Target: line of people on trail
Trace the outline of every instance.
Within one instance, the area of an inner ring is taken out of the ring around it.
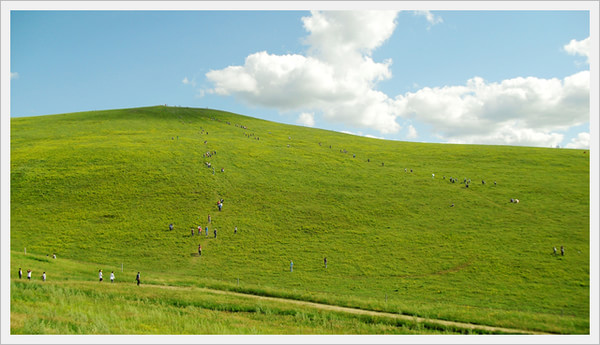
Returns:
[[[103,270],[99,268],[98,274],[99,282],[103,282]],[[33,270],[29,269],[28,268],[26,277],[29,282],[31,279]],[[113,270],[110,275],[110,283],[114,283],[115,279],[115,275]],[[45,282],[47,277],[45,271],[41,274],[41,279],[44,283]],[[141,280],[140,279],[140,272],[138,272],[136,277],[137,285],[140,285]],[[20,267],[18,273],[19,279],[22,279],[23,274],[22,269]]]

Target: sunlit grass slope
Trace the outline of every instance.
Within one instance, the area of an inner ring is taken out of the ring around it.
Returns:
[[[134,271],[153,272],[174,284],[229,287],[254,292],[452,320],[562,333],[588,333],[589,329],[589,156],[585,151],[499,146],[424,144],[377,140],[310,128],[285,125],[214,110],[157,106],[153,107],[11,119],[11,251],[56,255],[89,263],[89,281],[95,281],[98,268],[123,266]],[[209,236],[191,236],[191,229],[209,225]],[[552,255],[552,247],[565,246],[565,257]],[[18,268],[20,259],[13,254],[11,267]],[[196,254],[199,242],[204,247],[201,258]],[[223,198],[223,211],[218,211],[216,201]],[[294,261],[294,272],[289,272],[290,259]],[[511,197],[521,200],[519,204],[510,203]],[[464,178],[472,180],[466,189]],[[213,224],[206,224],[209,213]],[[207,161],[216,169],[206,168]]]

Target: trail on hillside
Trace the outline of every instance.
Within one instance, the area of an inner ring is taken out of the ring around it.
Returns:
[[[208,288],[182,287],[178,287],[166,285],[145,285],[151,287],[164,289],[187,290],[198,290],[216,294],[229,295],[248,298],[292,304],[310,307],[323,310],[342,312],[360,315],[364,315],[393,318],[419,323],[426,323],[472,330],[480,330],[492,333],[521,334],[534,335],[548,335],[553,333],[508,328],[484,325],[428,318],[399,314],[361,309],[297,300],[278,297],[270,297]]]

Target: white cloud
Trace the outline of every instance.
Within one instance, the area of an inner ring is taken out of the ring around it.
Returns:
[[[312,127],[315,125],[314,114],[312,113],[301,113],[298,118],[297,123],[298,123],[305,126]]]
[[[344,130],[339,132],[351,135],[359,136],[376,139],[380,139],[385,140],[385,138],[368,134],[364,134],[361,132],[356,133],[349,131]]]
[[[587,57],[587,62],[589,65],[590,42],[590,37],[587,38],[580,41],[573,39],[567,44],[562,47],[568,54],[573,55],[578,55]]]
[[[232,95],[248,104],[313,115],[319,113],[323,120],[362,129],[372,129],[384,134],[397,133],[402,129],[397,120],[402,119],[424,124],[432,130],[432,135],[444,141],[458,143],[497,144],[553,147],[562,142],[565,129],[589,122],[590,71],[583,71],[564,78],[543,79],[534,77],[519,77],[498,82],[488,82],[479,77],[471,78],[465,85],[424,88],[392,98],[376,89],[377,83],[391,78],[391,59],[377,62],[372,59],[372,51],[381,46],[392,34],[396,26],[397,11],[346,11],[324,12],[314,11],[302,20],[308,35],[304,42],[309,45],[306,54],[277,55],[262,51],[247,56],[243,65],[226,67],[206,73],[206,77],[214,86],[205,92],[221,95]],[[589,53],[583,47],[587,39],[581,42],[573,41],[565,46],[565,50],[583,55]],[[434,24],[442,21],[428,11],[418,12]],[[411,139],[419,135],[412,125],[407,128],[406,137]],[[312,126],[309,115],[301,115],[297,122]]]
[[[571,142],[566,145],[566,148],[587,149],[591,148],[590,147],[590,134],[586,132],[584,132],[577,134],[579,135],[575,138],[571,139]]]
[[[195,80],[190,80],[186,77],[184,77],[184,79],[182,81],[183,84],[188,85],[196,86],[196,84]]]
[[[415,126],[409,125],[408,128],[408,132],[406,136],[407,139],[414,139],[418,137],[418,135],[417,130],[413,127]]]
[[[497,83],[488,83],[478,77],[472,78],[463,86],[450,86],[431,88],[424,88],[416,92],[398,96],[396,100],[402,116],[431,125],[434,132],[441,138],[450,142],[459,143],[499,144],[534,146],[555,146],[563,140],[563,134],[554,133],[589,121],[589,71],[583,71],[562,79],[542,79],[533,77],[508,79]]]
[[[428,10],[418,10],[413,12],[415,15],[424,16],[431,26],[432,25],[438,24],[443,22],[443,19],[439,16],[437,16],[432,13]]]
[[[16,79],[20,78],[19,77],[19,76],[18,72],[11,72],[10,74],[10,78],[11,80]]]
[[[274,55],[263,51],[252,54],[247,57],[243,66],[230,66],[220,70],[212,70],[205,75],[215,86],[207,92],[223,95],[232,95],[240,98],[249,104],[274,108],[284,111],[294,110],[319,111],[327,121],[344,123],[351,126],[375,129],[384,133],[391,133],[399,131],[401,127],[396,123],[397,109],[394,105],[394,100],[374,88],[377,82],[391,78],[391,60],[376,63],[371,57],[372,51],[383,44],[392,34],[396,26],[397,11],[346,11],[320,12],[312,11],[311,16],[302,18],[305,28],[309,33],[305,40],[309,47],[307,55]]]

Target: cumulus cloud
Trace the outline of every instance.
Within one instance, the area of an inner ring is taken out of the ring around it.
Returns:
[[[312,127],[315,125],[314,114],[312,113],[301,113],[298,118],[297,123],[298,123],[305,126]]]
[[[408,131],[407,135],[406,136],[407,139],[414,139],[418,137],[418,135],[417,130],[413,127],[415,126],[409,125],[407,129]]]
[[[10,74],[10,78],[11,80],[16,79],[20,78],[19,77],[19,76],[18,72],[11,72]]]
[[[432,13],[428,10],[418,10],[414,12],[415,15],[424,16],[431,26],[432,25],[438,24],[443,22],[443,19],[439,16],[437,16]]]
[[[573,39],[567,44],[562,47],[568,54],[573,55],[578,55],[583,56],[587,58],[587,63],[589,64],[590,41],[590,37],[587,38],[580,41]]]
[[[308,16],[301,19],[308,34],[303,40],[308,46],[306,54],[277,55],[262,51],[247,56],[243,64],[210,71],[205,76],[213,86],[205,92],[221,95],[231,95],[253,106],[260,106],[301,113],[297,123],[314,126],[314,114],[318,113],[325,122],[349,125],[354,128],[378,130],[382,135],[397,133],[402,129],[399,119],[428,125],[434,136],[443,141],[456,143],[499,144],[535,146],[557,146],[564,138],[563,131],[589,121],[590,71],[583,71],[561,79],[555,78],[518,77],[497,82],[488,82],[479,77],[470,78],[465,84],[423,88],[393,98],[378,90],[377,83],[391,78],[391,59],[374,61],[371,53],[389,39],[396,27],[397,11],[340,11],[324,12],[314,11]],[[563,48],[569,53],[589,56],[589,38],[582,41],[572,41]],[[432,24],[441,23],[442,19],[427,11],[418,11]],[[406,138],[413,139],[419,134],[411,124],[406,130]]]
[[[206,76],[215,86],[207,92],[223,95],[233,95],[252,105],[276,108],[282,111],[300,110],[321,112],[325,120],[332,122],[339,122],[356,127],[377,129],[383,133],[391,133],[399,131],[402,127],[395,122],[398,115],[393,100],[385,94],[374,89],[377,82],[391,78],[390,66],[392,61],[375,62],[371,57],[372,51],[383,44],[392,34],[396,26],[397,11],[345,11],[323,12],[313,11],[310,16],[301,18],[309,35],[304,40],[309,46],[306,56],[297,54],[275,55],[263,51],[252,54],[245,58],[244,66],[230,66],[220,70],[209,71]]]
[[[466,85],[425,88],[398,96],[396,100],[401,116],[429,124],[441,139],[456,143],[504,144],[534,146],[555,146],[563,140],[563,135],[555,132],[565,130],[572,126],[579,125],[589,121],[589,99],[590,71],[583,71],[562,79],[542,79],[533,77],[508,79],[497,83],[489,83],[478,77],[468,80]]]
[[[577,137],[572,139],[571,140],[566,146],[566,148],[583,149],[589,149],[590,147],[590,134],[586,132],[581,132],[583,133],[579,133]]]

